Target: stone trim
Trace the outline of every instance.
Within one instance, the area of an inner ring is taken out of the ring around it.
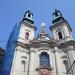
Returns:
[[[43,69],[51,70],[53,69],[49,66],[46,65],[42,65],[37,68],[36,69],[37,71]]]
[[[23,24],[32,28],[34,28],[35,32],[37,28],[32,24],[26,21],[20,23]]]
[[[23,48],[30,49],[30,45],[29,44],[25,44],[21,42],[17,41],[16,43],[16,47],[19,46],[21,46]]]
[[[67,20],[62,21],[64,20],[62,20],[58,22],[53,24],[53,25],[48,28],[52,31],[52,29],[56,27],[57,26],[62,25],[63,23],[67,23],[66,24],[71,31],[72,33],[72,30],[70,26],[67,21]]]
[[[68,46],[75,45],[75,41],[74,40],[70,40],[70,41],[63,43],[62,43],[59,45],[57,46],[60,48],[64,48]]]

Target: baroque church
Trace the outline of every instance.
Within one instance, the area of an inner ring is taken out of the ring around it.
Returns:
[[[33,15],[31,11],[29,10],[26,11],[23,18],[20,22],[20,23],[15,25],[11,33],[7,44],[6,49],[5,55],[3,59],[3,67],[1,72],[0,75],[75,75],[75,49],[74,44],[75,46],[75,41],[73,40],[72,33],[71,35],[72,30],[69,24],[65,18],[63,16],[60,11],[56,9],[53,14],[52,26],[51,24],[49,28],[49,29],[52,33],[52,36],[49,36],[47,32],[45,30],[45,23],[41,23],[41,30],[36,39],[34,34],[37,29],[34,24],[33,17]]]

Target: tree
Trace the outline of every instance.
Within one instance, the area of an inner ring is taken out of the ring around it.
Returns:
[[[4,49],[0,48],[0,70],[2,66],[2,61],[4,54],[5,50],[4,52]]]

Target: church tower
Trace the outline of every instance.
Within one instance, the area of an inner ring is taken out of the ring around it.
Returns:
[[[27,72],[29,68],[28,65],[29,67],[29,58],[30,60],[29,55],[30,54],[29,51],[30,51],[29,48],[30,48],[29,41],[33,39],[34,37],[34,33],[36,29],[35,25],[34,27],[33,15],[30,10],[27,10],[25,13],[25,14],[22,21],[20,23],[20,29],[18,37],[16,41],[15,53],[14,54],[13,61],[11,69],[10,75],[28,75],[28,72]]]
[[[71,34],[72,30],[68,22],[66,21],[68,20],[65,20],[60,11],[56,9],[55,8],[55,12],[53,14],[53,19],[52,24],[54,25],[50,26],[50,30],[51,30],[53,34],[53,38],[58,41],[59,41],[60,45],[62,43],[64,43],[68,41],[73,40],[73,39]]]
[[[25,14],[22,21],[21,20],[21,25],[19,34],[18,39],[17,41],[25,44],[28,44],[30,40],[32,40],[34,37],[34,33],[36,29],[35,25],[34,27],[33,15],[30,10],[27,10],[25,13]]]
[[[54,11],[53,16],[54,17],[52,21],[52,26],[51,24],[50,29],[52,32],[52,36],[54,41],[58,43],[54,45],[54,50],[53,51],[54,55],[53,53],[54,57],[53,55],[54,59],[53,59],[55,63],[55,67],[54,68],[56,73],[53,75],[75,75],[74,71],[75,73],[75,65],[74,67],[75,61],[75,47],[74,49],[75,42],[72,37],[72,33],[71,35],[72,30],[69,24],[65,18],[64,20],[64,18],[59,10],[55,9],[55,13]]]

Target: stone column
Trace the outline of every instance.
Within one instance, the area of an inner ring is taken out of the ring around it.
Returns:
[[[59,53],[58,50],[58,48],[56,47],[54,47],[54,51],[55,63],[56,74],[54,75],[63,75],[63,74],[61,70],[61,64],[62,66]]]
[[[37,59],[33,57],[35,57],[34,54],[34,48],[31,48],[30,51],[30,58],[29,71],[29,75],[34,75],[35,69],[34,71],[34,66],[35,64],[34,59]]]

